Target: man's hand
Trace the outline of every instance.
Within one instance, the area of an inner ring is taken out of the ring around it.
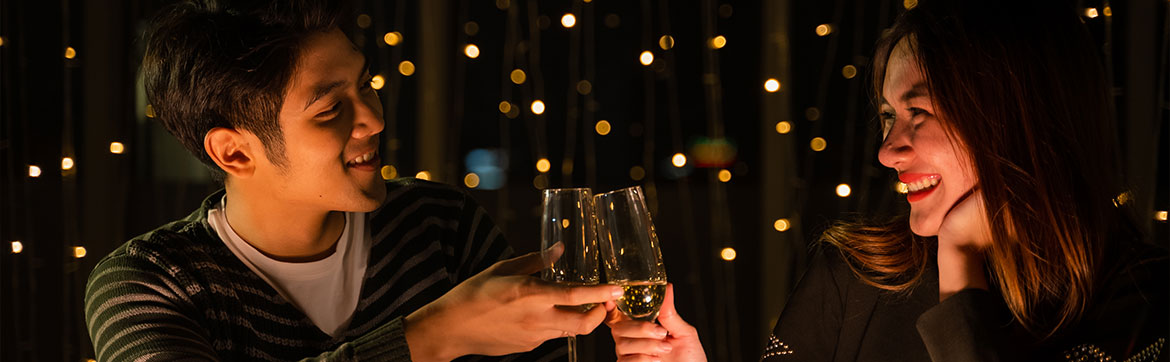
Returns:
[[[610,312],[605,322],[611,329],[614,339],[619,362],[706,362],[706,357],[700,342],[697,331],[680,317],[674,307],[673,285],[668,284],[664,300],[657,320],[661,324],[632,320],[616,309],[612,302],[606,302],[606,309]]]
[[[950,209],[940,227],[938,237],[938,250],[939,288],[940,301],[964,289],[970,288],[989,289],[988,282],[985,273],[985,249],[991,245],[991,236],[981,191],[977,187]]]
[[[545,341],[570,335],[588,334],[605,319],[605,311],[597,307],[585,313],[555,307],[607,302],[621,296],[621,287],[610,285],[568,287],[542,281],[529,275],[541,270],[547,265],[538,252],[502,261],[461,283],[437,300],[412,313],[405,318],[405,333],[412,360],[417,362],[448,361],[464,355],[502,355],[532,350]]]

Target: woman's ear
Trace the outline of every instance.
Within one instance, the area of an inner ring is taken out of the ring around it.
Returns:
[[[251,176],[255,171],[257,158],[246,135],[239,131],[231,128],[217,127],[207,132],[204,139],[204,145],[205,151],[216,164],[232,178],[246,178]]]

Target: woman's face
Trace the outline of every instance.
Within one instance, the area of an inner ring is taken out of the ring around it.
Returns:
[[[884,81],[881,104],[883,140],[879,153],[879,159],[882,164],[897,171],[899,180],[907,185],[907,199],[911,207],[909,223],[913,233],[922,236],[936,236],[944,219],[956,203],[964,199],[976,184],[976,178],[964,147],[948,135],[936,113],[925,78],[914,56],[910,40],[902,39],[895,47],[889,56]]]

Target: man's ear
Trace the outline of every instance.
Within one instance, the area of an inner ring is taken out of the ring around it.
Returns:
[[[245,134],[235,129],[222,127],[216,127],[206,133],[204,141],[205,151],[219,167],[232,177],[237,178],[247,178],[255,172],[257,159]]]

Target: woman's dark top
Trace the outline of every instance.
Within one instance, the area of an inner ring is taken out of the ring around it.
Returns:
[[[1079,322],[1058,332],[1055,336],[1038,342],[1016,323],[999,295],[985,290],[965,289],[939,303],[937,262],[932,255],[918,284],[907,293],[893,293],[866,284],[856,277],[836,249],[826,245],[813,252],[808,269],[793,292],[768,341],[761,361],[1018,361],[1167,361],[1165,344],[1170,326],[1170,300],[1168,296],[1170,269],[1167,250],[1144,244],[1126,243],[1114,247],[1096,296]]]

